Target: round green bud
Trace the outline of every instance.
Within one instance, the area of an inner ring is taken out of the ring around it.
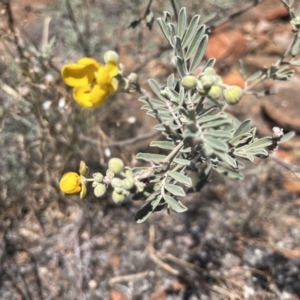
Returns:
[[[129,81],[133,83],[137,83],[138,81],[138,75],[135,73],[131,73],[128,77]]]
[[[117,203],[121,202],[125,200],[126,196],[117,192],[114,190],[112,194],[112,198],[115,203]]]
[[[122,187],[116,187],[115,186],[114,191],[116,191],[116,192],[121,194],[124,190],[124,188]]]
[[[128,177],[133,177],[133,173],[131,169],[132,168],[126,167],[125,168],[125,176]]]
[[[186,75],[188,76],[183,77],[181,81],[182,86],[186,89],[191,89],[196,88],[197,84],[197,78],[191,75]]]
[[[210,89],[208,94],[211,98],[216,99],[218,99],[220,96],[222,91],[220,87],[216,85],[213,85]]]
[[[211,76],[211,75],[215,75],[216,74],[214,69],[211,67],[207,67],[204,71],[205,74]]]
[[[119,187],[123,187],[123,183],[121,179],[116,177],[112,179],[111,182],[111,186],[114,188]]]
[[[111,158],[108,163],[109,170],[115,174],[118,174],[122,172],[124,168],[124,164],[122,160],[118,158]]]
[[[243,92],[243,90],[238,86],[230,86],[223,90],[223,95],[225,99],[225,100],[228,104],[233,105],[237,104],[241,99]]]
[[[204,88],[201,81],[199,80],[198,80],[196,88],[199,93],[202,94],[205,92]]]
[[[119,57],[118,55],[115,51],[109,50],[111,51],[107,51],[104,55],[104,59],[105,63],[112,62],[117,63],[117,65],[119,61]]]
[[[128,177],[122,180],[124,189],[129,190],[133,188],[134,184],[134,178],[132,177]]]
[[[95,196],[98,197],[102,197],[106,192],[107,188],[105,184],[100,183],[95,187],[94,192]]]
[[[216,76],[212,75],[205,75],[201,77],[201,82],[203,86],[203,88],[207,90],[208,89],[213,85],[215,84],[216,80]]]
[[[101,183],[103,180],[103,176],[104,178],[103,174],[102,174],[98,172],[98,173],[93,174],[94,179],[94,183],[95,182]]]

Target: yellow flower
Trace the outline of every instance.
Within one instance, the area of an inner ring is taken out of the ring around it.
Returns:
[[[94,107],[101,106],[109,95],[115,93],[118,88],[118,81],[115,77],[119,74],[119,69],[117,61],[110,60],[104,65],[99,64],[95,59],[84,57],[74,64],[69,64],[64,66],[61,72],[62,77],[65,83],[73,88],[73,97],[78,104],[83,107]]]
[[[75,173],[77,172],[68,172],[63,175],[60,181],[59,186],[61,190],[62,191],[67,194],[73,194],[80,193],[80,199],[81,199],[85,196],[87,191],[86,184],[86,179],[84,176],[87,172],[87,167],[86,167],[84,162],[82,160],[80,163],[80,168],[79,172],[80,174]]]

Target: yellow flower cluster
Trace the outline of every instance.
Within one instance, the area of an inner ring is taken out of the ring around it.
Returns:
[[[118,80],[116,77],[119,73],[118,57],[116,53],[112,51],[108,51],[105,56],[106,60],[106,64],[102,65],[92,58],[83,57],[76,64],[68,64],[64,66],[61,72],[62,77],[65,83],[73,88],[73,96],[76,102],[81,106],[86,108],[99,106],[103,105],[107,97],[117,91],[119,84]]]

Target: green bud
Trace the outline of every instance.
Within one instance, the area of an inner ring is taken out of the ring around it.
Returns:
[[[129,190],[133,188],[134,184],[134,178],[132,177],[128,177],[122,180],[124,189]]]
[[[123,183],[121,179],[116,177],[112,179],[111,182],[111,186],[114,188],[119,187],[123,187]]]
[[[116,190],[116,192],[121,194],[124,190],[123,186],[119,187],[115,187],[114,190],[115,192]]]
[[[132,168],[126,167],[125,168],[125,176],[128,177],[133,177],[133,173],[131,169]]]
[[[208,94],[211,98],[216,99],[218,99],[220,97],[221,93],[221,91],[222,91],[220,87],[216,85],[213,85],[210,89]]]
[[[105,177],[100,173],[99,172],[94,174],[93,173],[94,181],[95,182],[101,183],[103,181],[103,177]]]
[[[205,91],[201,81],[199,80],[198,80],[196,88],[199,93],[201,94],[205,93]]]
[[[111,51],[107,51],[104,55],[104,59],[105,63],[112,62],[117,63],[119,62],[119,58],[118,54],[114,51],[110,50]]]
[[[101,196],[105,195],[107,189],[105,184],[100,183],[95,187],[94,192],[95,196],[98,197],[103,197]]]
[[[215,84],[217,78],[215,77],[217,76],[211,75],[203,75],[205,76],[201,76],[201,82],[203,86],[203,88],[207,90],[208,89],[213,85]]]
[[[133,83],[137,83],[138,81],[138,75],[135,73],[131,73],[128,77],[129,81]]]
[[[122,172],[124,168],[124,164],[122,160],[118,158],[111,158],[108,163],[109,170],[113,172],[114,174],[118,174]]]
[[[204,74],[211,76],[211,75],[215,75],[216,74],[215,71],[212,67],[209,67],[204,70]]]
[[[117,192],[114,190],[112,194],[112,198],[115,203],[117,203],[121,202],[125,200],[126,196]]]
[[[295,33],[299,31],[298,30],[300,27],[300,18],[298,15],[297,17],[292,19],[290,22],[292,27],[292,31]]]
[[[223,95],[225,99],[225,100],[228,104],[233,105],[237,104],[241,99],[243,92],[243,90],[238,86],[230,86],[223,90]]]
[[[191,75],[190,75],[183,77],[181,81],[182,86],[186,89],[192,89],[196,87],[197,85],[197,80],[198,82],[197,78]]]

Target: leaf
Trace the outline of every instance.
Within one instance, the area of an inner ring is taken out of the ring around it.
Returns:
[[[200,174],[199,175],[199,180],[196,185],[195,188],[196,191],[200,191],[205,184],[207,183],[211,173],[212,169],[212,168],[211,164],[209,164],[204,168],[202,169]]]
[[[163,149],[172,150],[176,147],[173,142],[163,141],[152,141],[150,144],[151,147],[157,147]]]
[[[237,136],[242,134],[244,133],[248,133],[250,131],[251,127],[251,120],[245,120],[245,122],[244,120],[236,130],[233,137],[237,137]]]
[[[173,163],[179,164],[185,166],[189,166],[191,163],[191,161],[189,160],[179,158],[175,158],[173,161],[175,162]]]
[[[233,146],[237,146],[241,144],[243,144],[250,140],[252,137],[252,135],[249,131],[248,133],[244,133],[239,135],[228,141],[228,143],[232,145]]]
[[[168,78],[167,81],[167,85],[170,89],[174,87],[175,79],[173,72]]]
[[[199,45],[194,58],[189,69],[190,73],[194,72],[195,70],[199,65],[203,58],[207,45],[208,40],[208,36],[206,35],[204,35]]]
[[[206,138],[204,142],[208,143],[210,146],[212,148],[219,151],[225,152],[227,153],[229,149],[227,144],[221,140],[220,140],[213,138]]]
[[[257,148],[265,148],[273,144],[274,140],[272,137],[266,137],[259,139],[255,141],[251,144],[247,146],[247,150],[249,150]]]
[[[164,197],[163,197],[166,202],[172,209],[178,213],[181,213],[188,210],[180,201],[168,195],[164,195]]]
[[[295,132],[293,131],[286,133],[280,140],[278,143],[280,144],[288,141],[291,139],[295,136]]]
[[[158,18],[157,21],[161,29],[161,30],[168,41],[170,40],[170,36],[168,26],[167,28],[167,23],[162,18]]]
[[[215,58],[212,58],[208,60],[205,65],[202,71],[203,73],[205,69],[209,67],[214,67],[216,60]]]
[[[197,123],[201,124],[214,121],[219,120],[226,120],[226,117],[225,116],[221,114],[216,114],[218,115],[214,115],[202,116],[196,120],[198,121]]]
[[[160,100],[158,99],[152,98],[148,98],[148,100],[153,106],[153,107],[157,108],[162,107],[166,107],[166,105],[165,101]]]
[[[177,35],[182,39],[183,36],[186,30],[187,25],[186,12],[186,8],[184,7],[182,7],[179,12],[178,18],[177,31]]]
[[[222,119],[224,120],[219,120],[207,123],[206,122],[203,126],[202,124],[201,127],[202,129],[209,128],[213,128],[222,126],[228,124],[232,123],[231,122],[230,120]]]
[[[181,105],[182,107],[184,100],[185,92],[183,87],[181,87],[180,90],[178,99],[180,107]]]
[[[204,137],[208,137],[223,138],[227,140],[227,139],[231,139],[232,137],[232,132],[228,131],[220,130],[207,130],[203,133]]]
[[[170,39],[169,41],[172,46],[174,46],[174,37],[176,33],[175,31],[175,27],[173,23],[168,23],[167,26],[169,31]]]
[[[153,161],[156,162],[163,162],[163,160],[167,157],[164,155],[157,154],[145,153],[138,153],[136,156],[137,159],[139,159],[149,162]]]
[[[195,15],[192,19],[186,32],[183,38],[182,45],[183,49],[187,47],[194,36],[196,32],[197,28],[200,18],[200,16],[199,15]]]
[[[151,88],[156,95],[156,96],[162,100],[164,100],[164,99],[161,94],[161,89],[158,84],[154,79],[149,79],[148,81]]]
[[[172,184],[166,183],[163,187],[169,192],[175,196],[184,196],[186,195],[182,187]]]
[[[190,178],[182,173],[181,173],[174,171],[168,171],[168,175],[174,179],[178,182],[179,182],[187,186],[191,186],[192,184],[192,182]]]
[[[162,198],[162,197],[160,194],[156,199],[152,201],[147,204],[141,209],[137,212],[135,216],[135,220],[137,223],[141,223],[145,221],[148,218],[158,205]]]
[[[186,60],[190,58],[190,57],[196,53],[196,51],[198,48],[202,38],[205,32],[205,25],[201,25],[203,26],[200,26],[195,35],[193,39],[193,40],[188,48],[187,53],[186,51],[185,58]]]
[[[174,37],[175,41],[175,55],[179,56],[180,58],[184,59],[183,48],[182,50],[181,40],[179,36],[176,36]]]
[[[182,78],[187,75],[187,72],[185,62],[181,57],[177,56],[175,56],[175,62],[177,70],[181,78]]]

